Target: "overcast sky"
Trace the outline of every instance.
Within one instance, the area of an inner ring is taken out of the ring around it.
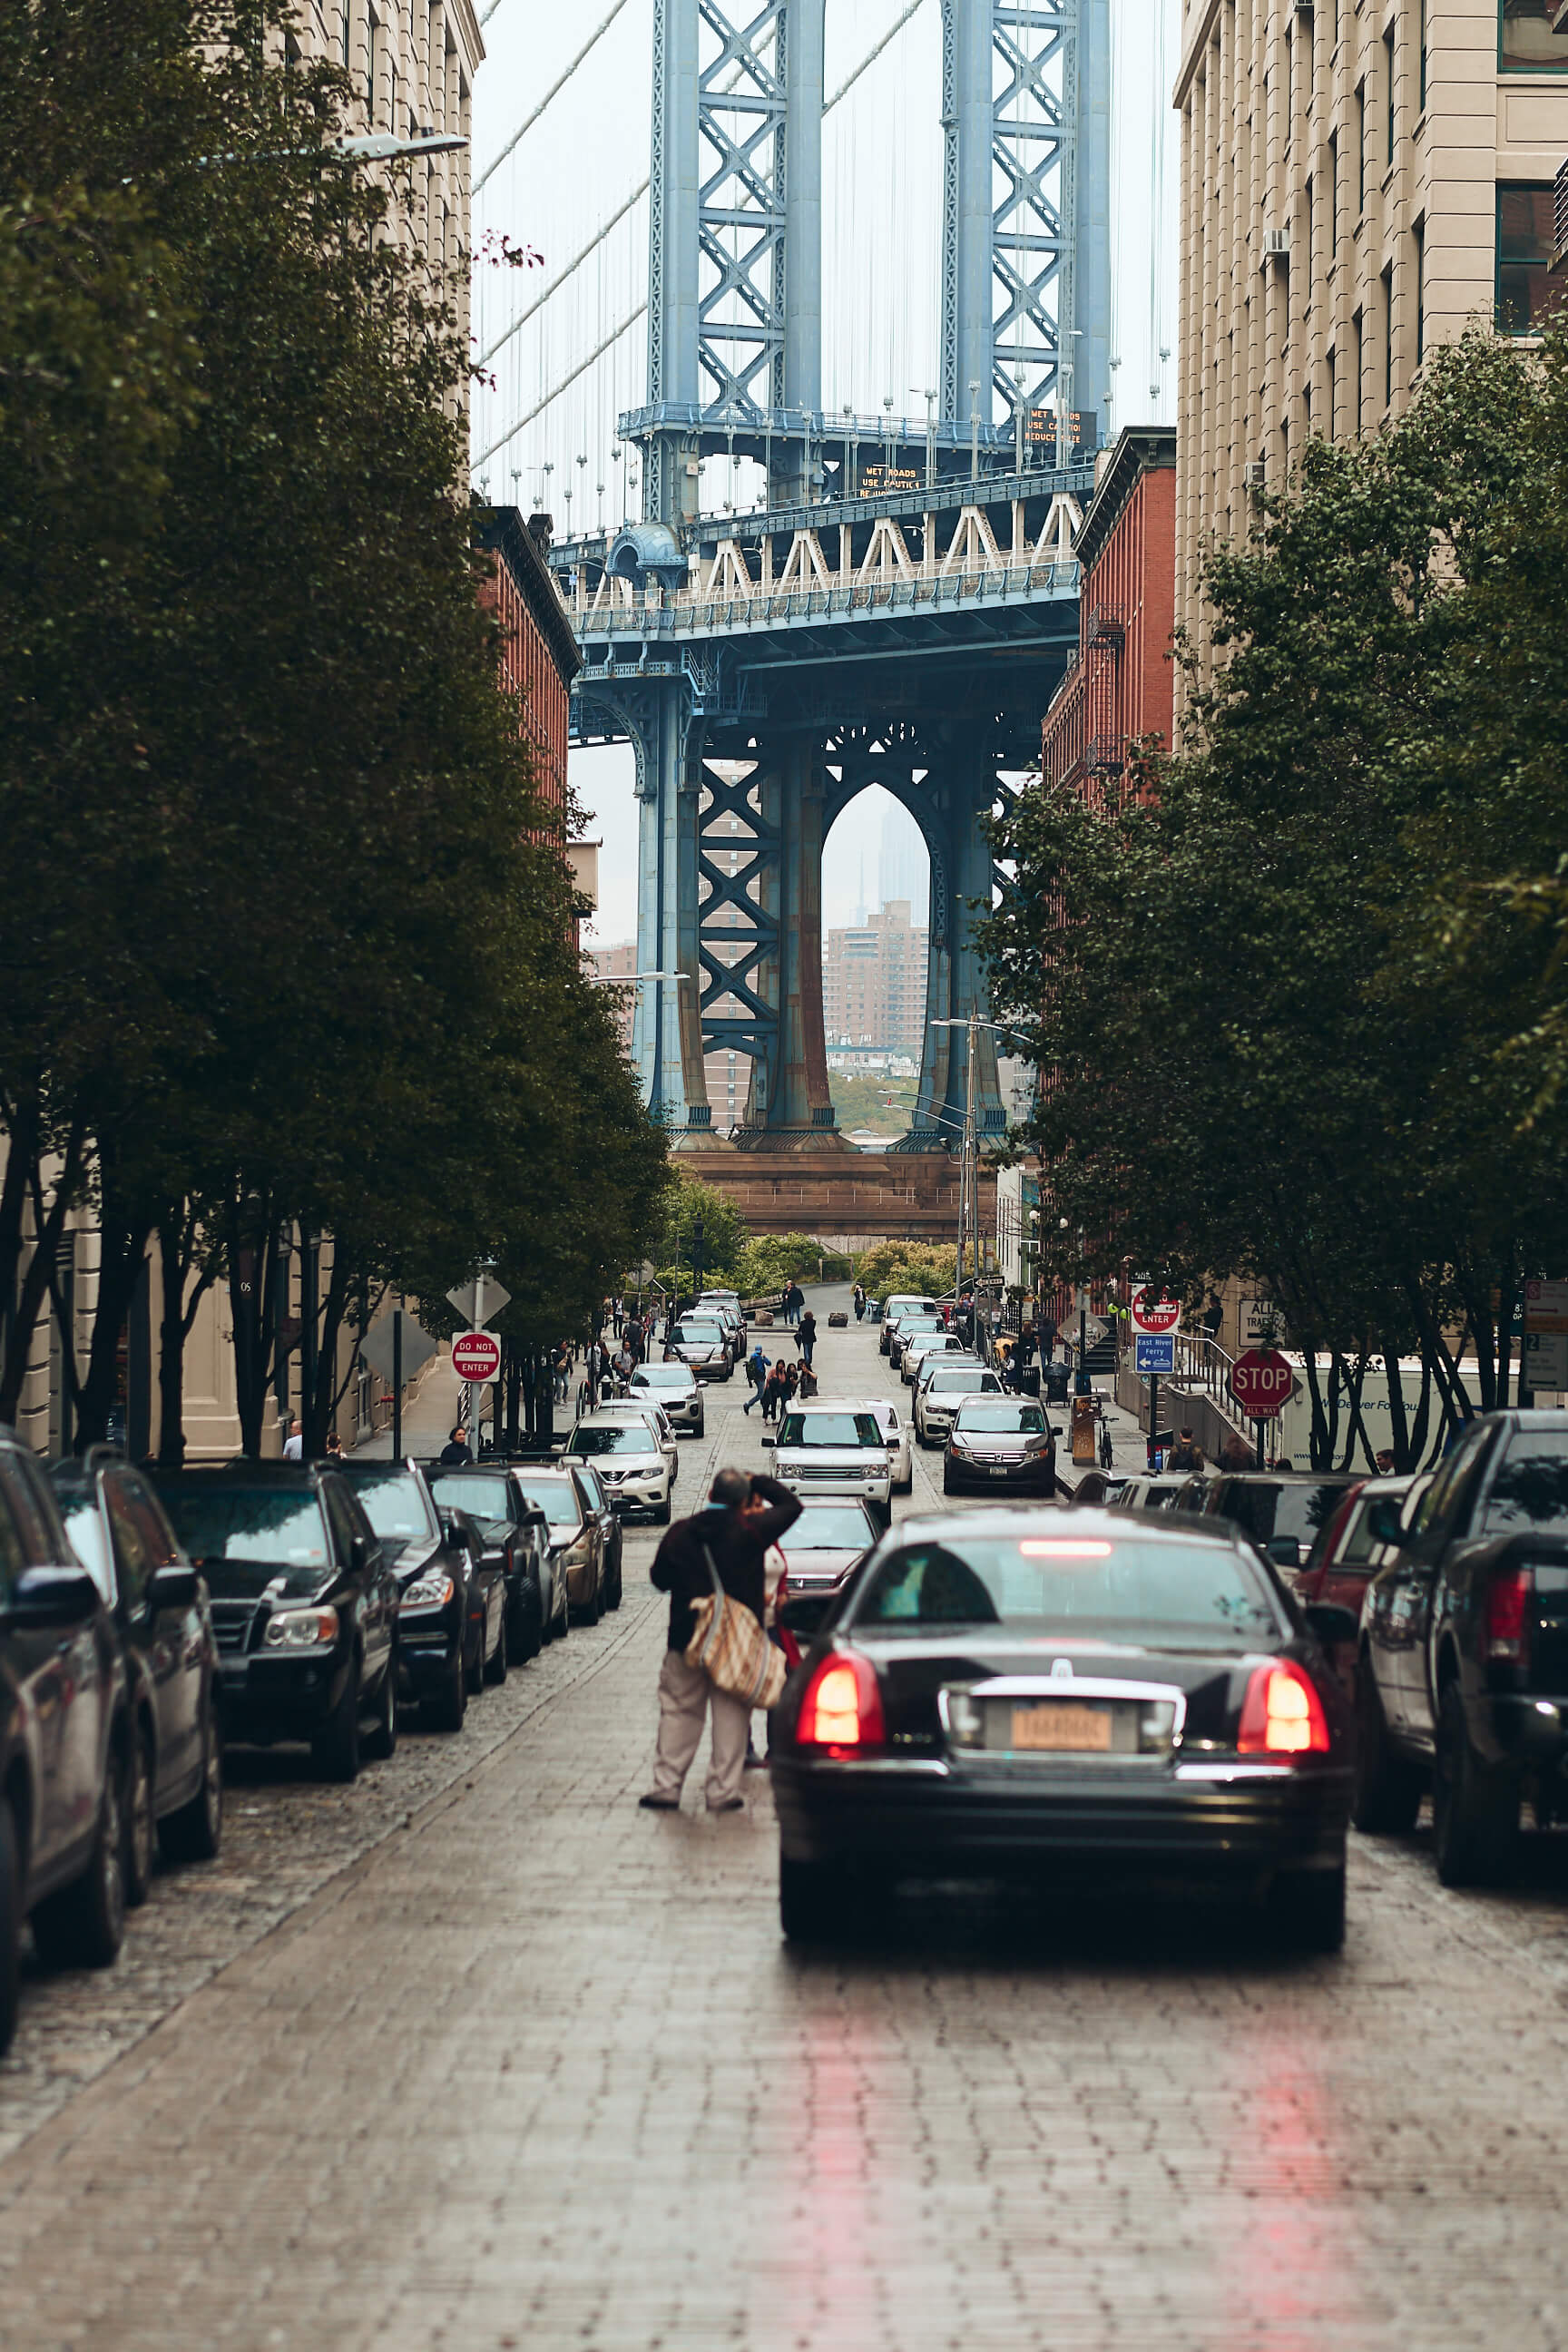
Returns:
[[[924,417],[923,388],[937,380],[941,168],[939,0],[927,0],[825,124],[825,401],[870,415],[891,394],[898,414]],[[608,34],[475,200],[475,236],[501,232],[542,252],[544,268],[524,275],[487,266],[480,245],[475,321],[481,351],[587,244],[648,172],[652,0],[626,0]],[[1178,42],[1179,0],[1113,0],[1113,237],[1117,404],[1109,425],[1157,421],[1173,415],[1173,349],[1177,127],[1168,105]],[[617,415],[645,398],[647,341],[641,319],[595,364],[476,469],[493,499],[530,506],[542,491],[561,530],[619,519],[630,494],[612,454]],[[474,455],[527,414],[632,312],[647,290],[647,207],[643,198],[584,267],[491,360],[497,387],[474,397]],[[496,0],[474,102],[476,177],[543,98],[614,0]],[[607,944],[634,935],[636,833],[629,751],[619,748],[573,754],[574,781],[602,841],[602,912],[592,940]],[[877,899],[886,796],[867,794],[839,823],[823,879],[826,925],[854,920],[861,890]],[[899,17],[906,0],[827,0],[827,86],[830,92]],[[722,457],[705,469],[703,505],[717,508],[731,488]]]

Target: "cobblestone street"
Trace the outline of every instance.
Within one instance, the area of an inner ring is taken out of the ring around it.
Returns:
[[[691,2352],[712,2344],[787,2352],[1168,2346],[1181,2352],[1366,2352],[1490,2346],[1553,2352],[1568,2339],[1568,2284],[1554,2221],[1568,2132],[1560,2086],[1568,2036],[1568,1879],[1561,1842],[1533,1847],[1528,1881],[1503,1895],[1443,1894],[1416,1838],[1352,1842],[1351,1934],[1343,1960],[1279,1960],[1233,1914],[1113,1909],[1020,1918],[957,1892],[903,1916],[878,1948],[838,1958],[792,1958],[778,1937],[773,1824],[765,1775],[749,1774],[744,1814],[659,1818],[636,1809],[647,1780],[666,1607],[646,1582],[655,1534],[627,1530],[626,1606],[488,1693],[456,1738],[411,1737],[350,1790],[316,1786],[302,1758],[235,1759],[221,1862],[161,1876],[115,1970],[28,1981],[16,2051],[0,2072],[0,2307],[7,2346],[117,2352],[184,2346]],[[738,1381],[710,1391],[707,1439],[683,1443],[677,1509],[692,1507],[714,1463],[764,1459]],[[871,1331],[823,1334],[823,1393],[896,1393]],[[936,1500],[929,1457],[916,1454],[915,1508]]]

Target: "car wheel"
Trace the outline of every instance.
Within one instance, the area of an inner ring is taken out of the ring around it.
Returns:
[[[315,1770],[321,1779],[346,1783],[356,1780],[360,1761],[359,1717],[361,1696],[359,1660],[352,1660],[342,1696],[331,1716],[312,1738],[311,1750]]]
[[[15,1814],[9,1801],[0,1801],[0,2057],[6,2053],[14,2038],[17,2018],[22,1896],[17,1832]]]
[[[155,1842],[153,1802],[153,1758],[148,1736],[139,1729],[132,1737],[126,1805],[124,1874],[126,1907],[132,1908],[144,1906],[150,1893]]]
[[[847,1922],[848,1883],[846,1874],[831,1864],[797,1861],[781,1854],[779,1868],[779,1899],[781,1929],[785,1939],[792,1942],[827,1942],[844,1937]]]
[[[949,1469],[944,1464],[943,1474],[943,1494],[950,1496],[957,1491],[955,1485]]]
[[[1356,1777],[1352,1817],[1357,1830],[1369,1833],[1408,1833],[1415,1823],[1426,1778],[1424,1770],[1393,1748],[1371,1661],[1364,1654],[1358,1664],[1355,1686],[1356,1743]]]
[[[503,1608],[495,1652],[483,1668],[485,1679],[495,1686],[504,1684],[507,1676],[509,1662],[507,1618]]]
[[[111,1751],[89,1859],[79,1876],[37,1907],[33,1916],[35,1942],[45,1965],[53,1968],[75,1966],[104,1967],[115,1960],[123,1937],[125,1912],[124,1850],[127,1763],[124,1754]]]
[[[364,1742],[364,1755],[375,1760],[388,1760],[395,1754],[398,1734],[396,1697],[397,1672],[396,1653],[394,1647],[378,1693],[375,1721]]]
[[[1269,1896],[1268,1919],[1275,1938],[1284,1948],[1300,1953],[1332,1954],[1342,1950],[1345,1933],[1346,1874],[1342,1864],[1335,1870],[1281,1874],[1275,1882]]]
[[[669,1526],[671,1518],[671,1505],[668,1494],[663,1502],[655,1510],[653,1514],[655,1524],[663,1527]]]
[[[223,1779],[221,1732],[215,1709],[209,1705],[204,1727],[201,1783],[195,1794],[182,1807],[163,1819],[158,1825],[159,1844],[165,1862],[173,1864],[210,1860],[217,1857],[221,1845]]]
[[[620,1610],[624,1595],[622,1558],[618,1547],[615,1561],[607,1581],[605,1605],[607,1611],[614,1612]]]
[[[466,1668],[468,1691],[471,1696],[477,1696],[482,1692],[485,1676],[485,1629],[482,1618],[476,1631],[472,1650]]]
[[[1451,1681],[1443,1690],[1439,1706],[1433,1784],[1434,1814],[1433,1852],[1439,1879],[1445,1886],[1458,1887],[1495,1884],[1507,1875],[1514,1858],[1520,1830],[1521,1790],[1517,1778],[1507,1770],[1487,1766],[1474,1752],[1458,1684]]]
[[[432,1731],[446,1733],[460,1731],[466,1717],[468,1685],[465,1662],[460,1642],[455,1647],[444,1685],[438,1693],[421,1703],[421,1721]]]
[[[535,1608],[531,1587],[520,1588],[518,1594],[509,1604],[509,1626],[508,1633],[509,1664],[526,1664],[538,1655],[543,1644],[542,1605]]]

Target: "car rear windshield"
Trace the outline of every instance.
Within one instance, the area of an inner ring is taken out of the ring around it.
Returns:
[[[354,1489],[376,1535],[390,1541],[406,1541],[432,1536],[436,1533],[419,1479],[405,1469],[388,1466],[346,1465],[344,1473]]]
[[[656,1440],[647,1425],[640,1421],[606,1424],[579,1425],[574,1432],[565,1450],[572,1454],[587,1457],[615,1454],[652,1454],[658,1451]]]
[[[1534,1432],[1515,1433],[1495,1479],[1486,1511],[1484,1533],[1501,1534],[1530,1529],[1568,1528],[1568,1433],[1548,1440]]]
[[[1222,1488],[1216,1514],[1245,1528],[1258,1542],[1265,1545],[1273,1538],[1291,1538],[1308,1547],[1343,1499],[1347,1479],[1331,1484],[1237,1482]]]
[[[198,1567],[208,1560],[227,1559],[326,1569],[331,1559],[326,1528],[319,1501],[313,1492],[224,1486],[209,1491],[175,1486],[163,1489],[162,1499],[184,1550]]]
[[[778,1443],[785,1448],[836,1448],[882,1447],[881,1433],[875,1416],[868,1412],[786,1412]]]
[[[464,1511],[481,1520],[504,1520],[510,1517],[509,1484],[504,1471],[490,1475],[456,1471],[446,1473],[436,1467],[427,1474],[437,1502],[445,1508]]]
[[[962,1393],[967,1391],[975,1393],[1000,1392],[1000,1382],[994,1373],[984,1372],[976,1368],[957,1367],[935,1370],[928,1378],[928,1393]]]
[[[527,1499],[542,1510],[550,1527],[579,1525],[580,1516],[574,1490],[568,1479],[536,1479],[524,1476],[519,1482]]]
[[[786,1554],[811,1549],[868,1549],[876,1535],[862,1507],[856,1504],[807,1507],[782,1540]]]
[[[717,1323],[700,1324],[684,1322],[677,1326],[671,1336],[671,1343],[712,1346],[722,1339],[722,1327]]]
[[[1046,1428],[1045,1413],[1038,1404],[978,1402],[960,1406],[954,1425],[958,1431],[1013,1433],[1043,1433]]]
[[[884,1559],[866,1584],[854,1613],[857,1623],[890,1627],[1004,1623],[1033,1632],[1101,1635],[1237,1650],[1277,1638],[1284,1625],[1258,1570],[1228,1545],[1068,1535],[971,1537],[952,1532],[912,1543]]]

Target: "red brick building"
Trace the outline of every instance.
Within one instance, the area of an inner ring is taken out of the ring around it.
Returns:
[[[583,659],[574,632],[548,568],[549,519],[537,516],[526,526],[517,508],[495,506],[481,517],[478,540],[495,558],[490,579],[481,588],[481,602],[498,616],[502,635],[502,676],[506,687],[520,697],[521,729],[533,751],[539,795],[552,815],[555,836],[566,846],[567,768],[570,689]]]
[[[1172,633],[1174,621],[1175,427],[1152,426],[1125,429],[1100,462],[1094,496],[1075,546],[1082,570],[1079,647],[1043,720],[1042,772],[1048,781],[1114,790],[1124,774],[1130,745],[1147,736],[1170,744],[1173,709]]]

